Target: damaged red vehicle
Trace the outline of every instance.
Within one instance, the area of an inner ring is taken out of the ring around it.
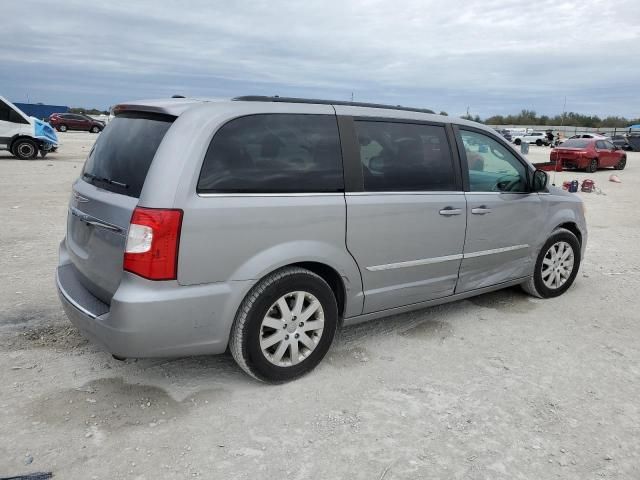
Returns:
[[[594,172],[599,168],[613,167],[614,169],[621,170],[625,168],[627,157],[626,153],[618,148],[610,141],[606,139],[584,138],[568,139],[559,146],[553,149],[550,154],[550,161],[546,169],[555,170],[560,170],[566,168],[584,169],[588,172]]]

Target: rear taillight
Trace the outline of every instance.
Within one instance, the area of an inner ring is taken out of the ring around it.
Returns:
[[[156,209],[137,207],[133,212],[128,233],[124,257],[124,270],[152,280],[175,280],[177,276],[178,251],[183,211],[178,209]]]

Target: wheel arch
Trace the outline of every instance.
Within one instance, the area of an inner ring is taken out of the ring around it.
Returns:
[[[326,264],[319,262],[311,261],[309,262],[300,262],[288,265],[288,267],[296,266],[310,271],[321,277],[328,284],[335,295],[338,307],[339,318],[343,318],[345,309],[346,289],[343,279],[337,271],[332,267]]]
[[[18,141],[22,139],[27,139],[35,143],[39,149],[41,145],[37,138],[36,139],[28,135],[24,134],[17,134],[10,138],[10,140],[8,146],[9,151],[12,151],[13,149],[14,144]]]
[[[315,241],[295,241],[275,245],[249,258],[230,275],[230,280],[251,280],[257,282],[276,271],[286,267],[296,266],[307,269],[323,278],[332,289],[338,302],[341,317],[348,317],[361,314],[363,306],[363,288],[359,268],[355,261],[347,251],[327,242]]]
[[[582,245],[583,240],[582,237],[582,233],[578,226],[575,222],[569,221],[556,226],[553,231],[560,229],[565,229],[569,231],[575,235],[579,243],[581,247]]]

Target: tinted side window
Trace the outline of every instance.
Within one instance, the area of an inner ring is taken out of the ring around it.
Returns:
[[[527,180],[526,167],[516,156],[500,143],[487,135],[476,132],[461,129],[460,131],[466,154],[469,176],[470,192],[527,192]]]
[[[25,119],[6,104],[0,100],[0,121],[5,121],[15,123],[27,124],[28,123]]]
[[[356,121],[356,130],[360,146],[360,154],[363,171],[365,191],[441,191],[456,190],[456,185],[451,154],[444,127],[438,126],[390,122],[366,121]]]
[[[12,108],[9,113],[9,122],[15,123],[28,124],[28,122],[20,115],[15,111]]]
[[[258,114],[235,119],[222,126],[215,135],[206,153],[198,184],[197,191],[203,193],[280,193],[335,192],[344,190],[341,153],[336,118],[332,115],[278,114]]]
[[[596,148],[599,149],[605,149],[606,147],[603,141],[596,141]]]
[[[9,121],[9,114],[11,110],[4,102],[0,101],[0,121]]]

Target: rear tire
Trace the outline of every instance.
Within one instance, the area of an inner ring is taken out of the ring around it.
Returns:
[[[336,299],[330,287],[321,277],[310,271],[296,267],[286,267],[271,274],[259,281],[247,295],[239,308],[231,330],[229,345],[231,353],[238,364],[246,373],[259,380],[271,383],[282,383],[296,378],[312,370],[325,356],[333,340],[338,322],[338,309]]]
[[[23,138],[17,140],[12,147],[12,151],[13,155],[19,159],[24,160],[28,160],[35,159],[38,154],[38,147],[36,143],[32,140],[27,138]]]
[[[100,132],[100,128],[96,126],[92,126],[94,127],[91,127],[90,132],[93,133],[98,133]]]
[[[576,236],[567,229],[557,229],[549,238],[541,248],[534,268],[534,275],[526,282],[521,285],[524,291],[533,296],[540,298],[552,298],[561,295],[571,287],[578,272],[581,260],[580,244]]]
[[[65,132],[69,129],[68,128],[66,125],[62,124],[60,125],[58,125],[57,130],[61,132]]]
[[[624,169],[626,165],[626,157],[622,157],[620,160],[614,167],[615,170],[624,170]]]
[[[542,147],[543,142],[539,139],[537,140],[536,140],[535,144],[540,147],[541,145]]]
[[[586,170],[589,173],[593,173],[597,171],[598,167],[598,160],[595,158],[590,160]]]
[[[514,142],[516,146],[517,145],[519,146],[521,144],[522,140],[518,138],[518,140],[517,138]]]

